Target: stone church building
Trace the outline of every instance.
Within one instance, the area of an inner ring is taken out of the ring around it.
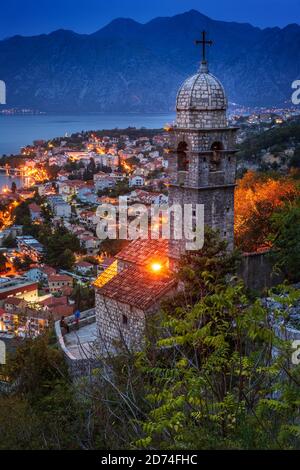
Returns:
[[[204,224],[220,232],[221,237],[227,240],[229,248],[233,248],[234,238],[234,195],[236,172],[235,140],[237,128],[227,126],[227,98],[223,87],[219,80],[210,73],[205,58],[205,47],[208,42],[203,33],[203,58],[199,71],[185,81],[178,92],[176,104],[176,123],[170,130],[169,170],[170,174],[169,205],[204,204]],[[171,235],[171,240],[134,240],[117,255],[115,262],[95,281],[96,309],[96,319],[100,345],[103,353],[112,352],[120,340],[130,348],[137,348],[142,339],[147,316],[158,310],[162,299],[173,292],[176,286],[173,270],[178,259],[185,249],[185,240],[174,240]],[[160,268],[154,269],[159,264]]]

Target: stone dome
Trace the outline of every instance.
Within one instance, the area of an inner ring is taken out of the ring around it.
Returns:
[[[209,128],[224,127],[226,123],[227,100],[223,86],[218,79],[209,72],[206,63],[202,63],[199,72],[186,80],[181,87],[177,95],[176,105],[177,117],[177,126],[188,128]]]
[[[224,89],[222,85],[218,79],[210,73],[205,68],[201,68],[199,72],[186,80],[181,87],[178,93],[176,105],[177,111],[185,110],[183,111],[194,110],[202,111],[213,110],[227,110],[227,101]]]

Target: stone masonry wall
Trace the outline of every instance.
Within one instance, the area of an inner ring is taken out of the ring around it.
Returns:
[[[226,115],[226,111],[222,110],[206,111],[202,111],[200,114],[198,110],[181,110],[177,112],[177,117],[176,122],[178,127],[196,129],[217,128],[226,126],[227,120]]]
[[[275,274],[273,271],[273,267],[268,255],[268,253],[253,253],[249,254],[244,254],[238,271],[239,276],[242,278],[245,284],[249,289],[256,290],[260,292],[271,287],[283,282],[283,276],[279,274]]]
[[[109,352],[113,352],[116,348],[117,343],[124,342],[129,349],[136,349],[140,343],[145,327],[145,312],[137,308],[103,296],[98,292],[96,292],[96,318],[98,330],[100,346],[104,355]],[[125,325],[123,315],[127,317],[127,322]]]
[[[174,186],[170,188],[169,201],[170,205],[177,204],[204,204],[204,221],[205,225],[219,231],[221,237],[227,240],[229,249],[233,249],[234,243],[234,186],[228,187],[212,188],[194,189]],[[176,240],[171,240],[170,246],[171,256],[172,257],[178,258],[179,254],[184,252],[185,246],[185,239],[180,243]],[[171,234],[173,233],[174,225],[172,217],[171,218]]]

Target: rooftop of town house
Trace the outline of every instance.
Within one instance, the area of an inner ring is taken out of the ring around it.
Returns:
[[[35,212],[41,212],[41,207],[39,206],[35,203],[31,203],[30,205],[29,203],[29,207],[30,211]]]
[[[49,297],[45,299],[40,302],[42,305],[51,307],[55,305],[66,305],[68,304],[68,300],[67,296],[63,296],[59,297],[49,296]]]
[[[72,281],[72,277],[66,274],[54,274],[49,276],[48,281],[49,283],[54,282],[63,282],[61,281],[67,282]]]
[[[79,235],[78,238],[82,241],[97,240],[95,241],[99,240],[98,238],[92,235],[88,234],[87,235],[85,234],[81,234],[83,235]]]
[[[74,188],[83,187],[87,186],[86,182],[81,180],[66,180],[68,181],[63,181],[61,184],[62,187],[67,187],[65,186],[71,187],[76,187]]]
[[[30,235],[26,235],[22,236],[17,236],[16,238],[18,243],[22,243],[37,249],[42,249],[43,247],[41,243]]]
[[[57,305],[51,305],[49,306],[49,310],[51,317],[55,320],[60,319],[62,315],[68,316],[72,315],[74,311],[74,306],[72,305],[64,305],[61,304]]]
[[[12,294],[14,293],[18,294],[17,293],[25,291],[31,291],[37,289],[38,285],[38,283],[34,281],[25,281],[24,279],[16,278],[14,279],[10,279],[7,282],[0,285],[0,294],[4,296],[5,294],[8,295],[8,293]]]
[[[97,214],[93,211],[89,210],[81,210],[80,213],[80,217],[89,217],[94,216]]]
[[[44,265],[43,267],[39,268],[41,272],[42,271],[46,276],[47,274],[47,276],[56,274],[56,269],[50,266]]]
[[[68,286],[64,286],[60,288],[61,291],[64,296],[70,297],[72,293],[73,289],[72,287]]]
[[[24,299],[23,299],[16,297],[9,297],[3,302],[7,305],[12,305],[17,306],[21,304],[25,303]]]
[[[79,261],[75,263],[75,267],[86,268],[92,268],[94,265],[93,264],[86,261]]]

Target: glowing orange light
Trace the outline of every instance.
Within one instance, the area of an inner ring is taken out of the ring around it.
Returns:
[[[165,123],[164,130],[168,132],[172,130],[173,128],[173,126],[171,124],[167,123],[166,125]]]
[[[127,163],[126,162],[122,162],[122,166],[124,169],[124,170],[128,171],[132,171],[132,167]]]
[[[161,271],[162,267],[162,265],[161,264],[157,262],[153,262],[151,265],[151,269],[153,272],[157,272],[156,273]]]
[[[105,148],[100,147],[96,148],[96,150],[97,154],[104,155],[106,154]]]

